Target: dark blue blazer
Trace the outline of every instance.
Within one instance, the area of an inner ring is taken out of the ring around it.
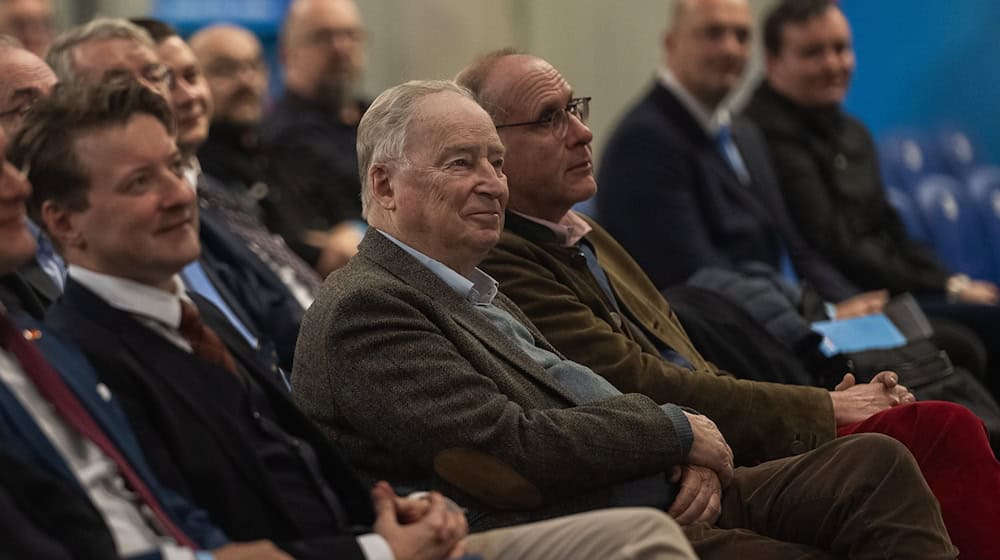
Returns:
[[[201,260],[206,273],[228,304],[250,330],[260,338],[262,350],[276,352],[281,366],[287,371],[292,371],[294,348],[304,310],[278,276],[247,246],[245,241],[230,230],[223,219],[211,208],[202,205],[200,209],[200,239],[202,247]]]
[[[778,270],[783,242],[801,279],[808,281],[826,299],[838,301],[858,292],[834,267],[807,246],[789,219],[760,132],[747,120],[734,115],[731,133],[751,176],[751,183],[744,186],[699,123],[670,91],[657,82],[643,99],[626,114],[606,146],[599,170],[597,204],[602,224],[632,254],[661,290],[671,285],[682,283],[703,267],[736,268],[742,262],[762,262]]]
[[[215,548],[226,544],[227,538],[210,523],[206,514],[160,484],[147,463],[116,397],[98,379],[93,368],[79,351],[34,320],[20,315],[15,319],[20,328],[39,330],[43,334],[34,343],[89,412],[108,437],[113,442],[155,495],[175,522],[187,535],[204,548]],[[69,467],[30,414],[5,384],[0,383],[0,443],[5,451],[11,453],[23,461],[44,470],[69,483],[68,487],[84,497],[86,493]]]
[[[206,325],[216,331],[242,369],[259,385],[275,412],[275,420],[287,433],[310,444],[316,453],[322,472],[349,514],[336,534],[313,535],[298,526],[274,480],[237,423],[251,420],[228,414],[229,407],[219,406],[223,399],[241,398],[244,389],[237,377],[182,350],[123,311],[116,309],[70,277],[61,300],[51,307],[46,318],[52,328],[76,342],[99,371],[100,379],[114,390],[156,475],[161,481],[206,510],[212,518],[233,540],[270,539],[297,558],[363,558],[352,531],[370,529],[373,517],[369,492],[318,429],[296,408],[274,370],[277,364],[265,364],[217,309],[201,297],[193,296]]]

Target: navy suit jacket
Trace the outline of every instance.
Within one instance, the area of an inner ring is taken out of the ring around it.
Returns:
[[[261,387],[275,410],[276,421],[287,433],[312,445],[324,475],[350,515],[336,535],[310,535],[300,528],[282,500],[278,488],[249,441],[239,436],[238,422],[250,420],[228,414],[221,400],[242,398],[244,389],[237,377],[182,350],[123,311],[113,307],[70,277],[61,300],[50,309],[47,318],[51,326],[76,342],[97,367],[102,380],[116,392],[153,469],[161,481],[207,510],[212,519],[234,540],[270,539],[297,558],[363,558],[353,532],[369,530],[373,517],[369,493],[316,427],[294,406],[274,370],[278,365],[260,363],[261,356],[249,347],[221,313],[208,302],[195,295],[204,323],[217,332],[243,370]]]
[[[33,258],[29,263],[25,264],[15,272],[0,276],[0,301],[11,311],[21,311],[37,319],[41,320],[47,307],[57,299],[61,293],[60,289],[37,263]]]
[[[808,281],[823,297],[837,302],[858,292],[856,288],[835,269],[807,246],[789,219],[759,131],[745,119],[734,115],[732,134],[752,181],[744,186],[699,123],[672,93],[657,82],[643,99],[625,115],[605,149],[598,176],[598,212],[603,225],[632,254],[661,290],[671,285],[682,283],[704,266],[732,269],[745,262],[762,262],[778,271],[783,242],[801,279]]]
[[[250,330],[260,338],[261,346],[265,352],[275,351],[282,367],[287,371],[291,371],[295,344],[304,310],[278,276],[248,247],[243,239],[235,235],[213,209],[202,206],[200,210],[200,239],[202,247],[201,261],[206,273],[228,304]]]
[[[100,384],[94,370],[82,354],[36,321],[20,316],[15,318],[19,328],[39,330],[42,334],[34,343],[129,463],[151,490],[177,525],[203,548],[215,548],[226,544],[227,538],[209,522],[207,515],[161,485],[148,465],[116,397]],[[66,482],[78,497],[87,495],[72,471],[30,414],[5,384],[0,383],[0,444],[4,450],[27,464],[33,465]],[[54,533],[61,534],[62,530],[55,528]]]

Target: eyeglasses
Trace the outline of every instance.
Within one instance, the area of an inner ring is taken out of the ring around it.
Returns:
[[[534,121],[497,125],[495,129],[529,126],[536,126],[547,129],[558,139],[564,139],[569,127],[569,115],[572,115],[583,124],[587,123],[589,116],[589,105],[592,97],[571,98],[564,108],[553,111]]]
[[[174,80],[173,72],[169,68],[162,64],[158,63],[146,64],[135,72],[127,68],[116,68],[105,72],[104,77],[105,81],[115,84],[125,84],[134,80],[154,89],[162,85],[166,85],[168,89],[173,86]]]
[[[245,73],[256,75],[263,74],[266,70],[265,62],[261,58],[245,59],[239,59],[233,58],[221,57],[204,66],[204,73],[208,76],[215,78],[232,79],[236,78]]]
[[[305,35],[302,41],[303,44],[310,46],[328,45],[342,41],[346,41],[352,43],[359,43],[365,40],[366,36],[366,32],[363,28],[349,27],[341,28],[321,28],[313,30]]]

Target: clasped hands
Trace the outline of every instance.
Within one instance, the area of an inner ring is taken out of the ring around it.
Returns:
[[[389,545],[396,560],[439,560],[447,558],[459,558],[465,554],[464,540],[468,532],[468,525],[463,511],[452,502],[436,492],[430,492],[423,499],[399,498],[387,482],[379,481],[373,489],[372,496],[376,517],[373,531],[382,536]]]
[[[675,466],[671,475],[671,481],[680,485],[677,496],[667,512],[682,526],[697,522],[715,523],[721,513],[721,490],[730,484],[733,478],[734,463],[732,450],[713,421],[706,416],[685,412],[694,436],[692,447],[688,455],[688,464]]]
[[[843,379],[830,394],[833,405],[834,415],[837,427],[862,421],[875,414],[892,407],[915,402],[916,398],[907,388],[899,383],[898,374],[892,371],[883,371],[877,374],[868,384],[857,384],[854,374],[846,373]]]

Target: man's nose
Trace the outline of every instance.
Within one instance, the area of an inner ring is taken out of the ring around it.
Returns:
[[[569,117],[569,127],[566,136],[567,143],[571,146],[575,146],[581,144],[589,144],[593,138],[592,132],[584,122],[570,112]]]

